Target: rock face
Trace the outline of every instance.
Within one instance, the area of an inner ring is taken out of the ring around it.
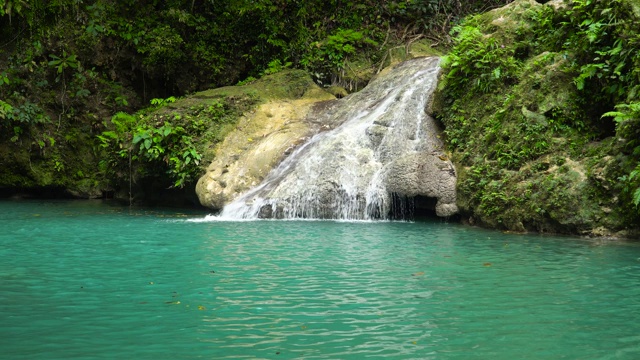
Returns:
[[[391,163],[384,175],[387,191],[409,197],[423,196],[437,199],[435,210],[437,216],[446,217],[456,214],[458,210],[456,203],[456,172],[450,161],[442,155],[431,153],[414,153],[402,157]]]
[[[294,218],[372,219],[389,217],[393,211],[394,199],[405,199],[420,196],[436,199],[435,212],[440,216],[449,216],[457,212],[455,191],[456,173],[453,166],[443,154],[437,124],[427,113],[432,91],[436,88],[439,58],[420,58],[405,62],[382,74],[361,91],[332,104],[313,116],[318,127],[328,129],[316,135],[299,147],[265,178],[263,182],[225,207],[221,216],[237,218],[256,218],[261,217]],[[227,179],[250,176],[237,188],[248,186],[266,173],[267,167],[261,164],[270,163],[289,146],[279,141],[266,141],[263,146],[257,147],[236,160],[241,164],[242,171],[227,175]],[[209,181],[207,191],[217,191],[206,198],[218,198],[218,205],[232,196]],[[211,166],[209,173],[222,180],[223,170],[218,170],[219,164]],[[244,162],[263,157],[258,168]],[[302,139],[301,131],[296,134],[296,139]],[[266,153],[275,146],[275,153]]]
[[[457,203],[461,218],[472,224],[518,232],[528,231],[626,237],[637,232],[631,212],[622,207],[625,191],[620,180],[629,161],[614,133],[614,124],[601,115],[609,109],[603,104],[587,101],[600,84],[593,75],[595,87],[581,90],[576,86],[575,53],[578,49],[545,36],[547,20],[552,21],[555,27],[571,23],[571,7],[577,4],[569,1],[516,0],[508,5],[469,19],[462,26],[463,31],[448,56],[452,61],[444,67],[445,75],[434,98],[434,113],[446,128],[447,146],[458,175]],[[611,5],[625,8],[619,3],[626,3],[637,15],[637,0],[624,0]]]
[[[317,125],[312,121],[315,107],[321,107],[322,102],[335,100],[335,97],[319,88],[307,77],[303,88],[293,96],[278,96],[268,99],[255,110],[242,116],[236,127],[215,150],[215,159],[208,167],[206,173],[197,181],[196,192],[201,204],[212,209],[220,209],[226,204],[260,183],[274,166],[318,129]],[[286,82],[269,85],[275,87],[287,87]],[[274,89],[265,88],[257,91],[264,93]]]

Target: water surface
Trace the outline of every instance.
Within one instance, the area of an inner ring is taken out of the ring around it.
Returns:
[[[202,222],[205,215],[118,207],[100,202],[6,201],[0,204],[0,358],[13,359],[532,359],[640,359],[640,247],[637,243],[594,241],[573,238],[502,234],[439,221],[418,223],[303,221]]]

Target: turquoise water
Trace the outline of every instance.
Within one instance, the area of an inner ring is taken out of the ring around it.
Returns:
[[[640,359],[640,243],[596,242],[570,238],[504,234],[439,222],[411,223],[361,223],[297,221],[197,222],[204,215],[122,208],[98,202],[0,201],[0,359],[356,359],[375,358],[404,359]]]

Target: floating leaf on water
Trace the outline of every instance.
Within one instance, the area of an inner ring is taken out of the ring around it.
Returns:
[[[425,272],[423,271],[419,271],[421,272],[417,272],[410,275],[414,276],[421,276],[425,274]]]
[[[488,267],[492,266],[492,263],[488,262],[485,262],[483,265],[483,266]]]
[[[206,310],[205,306],[199,305],[198,308],[198,310]]]
[[[154,282],[149,282],[149,285],[154,285]]]
[[[164,303],[169,304],[171,304],[176,305],[182,303],[179,301],[168,301]]]

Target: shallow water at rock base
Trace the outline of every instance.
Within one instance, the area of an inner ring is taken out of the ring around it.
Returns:
[[[593,241],[566,237],[502,234],[435,220],[430,222],[243,221],[204,221],[204,215],[119,207],[100,202],[0,201],[0,358],[7,359],[506,359],[640,359],[640,243]]]

